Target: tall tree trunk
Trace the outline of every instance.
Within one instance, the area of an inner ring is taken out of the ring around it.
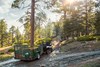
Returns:
[[[1,36],[1,47],[3,47],[3,33]]]
[[[66,20],[66,10],[64,10],[64,20]]]
[[[12,46],[13,44],[13,31],[12,33]]]
[[[31,0],[31,5],[32,3],[31,8],[31,22],[30,20],[31,28],[31,34],[30,39],[31,37],[30,41],[30,44],[33,48],[34,44],[34,29],[35,17],[35,0]]]
[[[86,13],[86,35],[88,35],[88,9],[87,4],[87,0],[86,1],[86,7],[85,5]]]

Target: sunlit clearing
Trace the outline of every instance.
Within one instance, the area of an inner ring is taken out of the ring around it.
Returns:
[[[63,6],[64,5],[70,4],[70,5],[76,0],[64,0],[63,2]]]

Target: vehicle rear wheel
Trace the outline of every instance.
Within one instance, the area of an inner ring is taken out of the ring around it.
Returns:
[[[49,48],[46,53],[49,54],[52,52],[51,48],[50,50]]]

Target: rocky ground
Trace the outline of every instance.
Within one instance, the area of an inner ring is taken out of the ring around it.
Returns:
[[[76,64],[69,65],[68,67],[100,67],[100,57],[96,57],[98,58],[94,58],[87,60],[84,61]]]

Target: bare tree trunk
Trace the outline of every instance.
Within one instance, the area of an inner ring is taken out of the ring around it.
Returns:
[[[1,36],[1,47],[3,47],[3,33]]]
[[[31,0],[31,5],[32,3],[31,8],[31,22],[30,20],[31,28],[31,34],[30,39],[31,37],[30,41],[30,44],[33,48],[34,44],[34,29],[35,17],[35,0]]]
[[[12,46],[13,44],[13,31],[12,33]]]
[[[85,6],[86,10],[86,35],[88,35],[88,12],[87,8],[88,10],[87,4],[87,0],[86,1],[86,8]]]
[[[64,10],[64,20],[66,20],[66,10]]]

